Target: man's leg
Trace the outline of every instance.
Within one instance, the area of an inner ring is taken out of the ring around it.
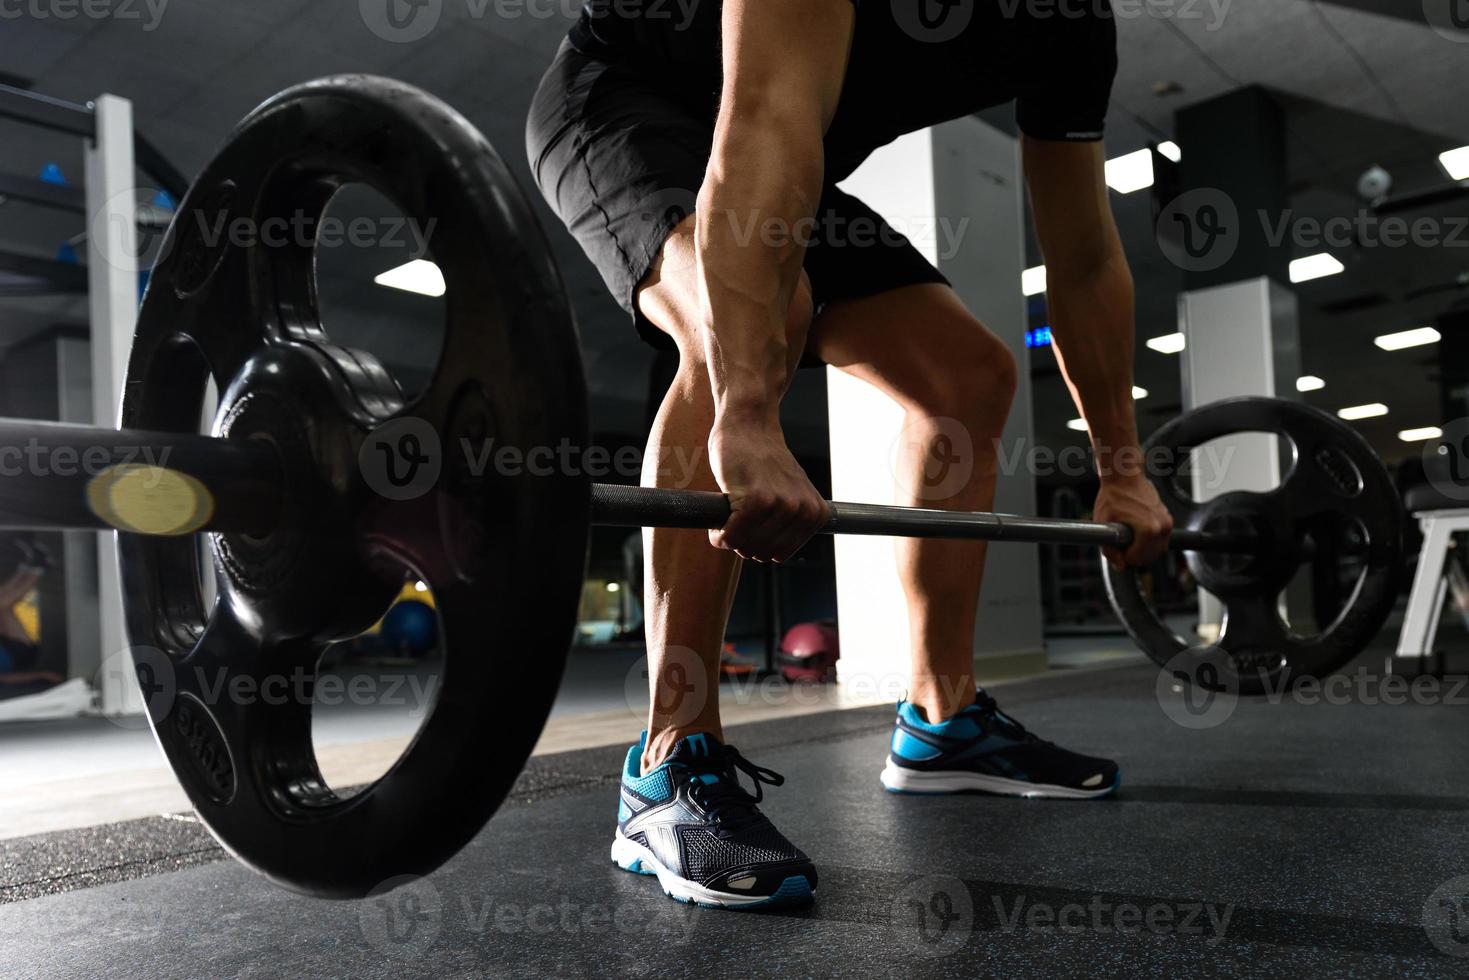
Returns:
[[[684,735],[704,731],[723,741],[718,698],[719,664],[725,628],[742,560],[731,552],[711,547],[706,530],[644,529],[645,573],[645,610],[651,702],[647,741],[642,761],[644,773],[659,765]],[[679,369],[661,405],[650,433],[642,479],[643,485],[717,491],[706,449],[715,411],[702,341],[694,256],[692,216],[676,227],[639,291],[638,304],[646,317],[674,340],[680,354]],[[787,380],[800,359],[811,317],[810,290],[803,278],[787,324],[791,355]]]
[[[1016,386],[1016,361],[1009,349],[971,314],[947,285],[921,284],[827,306],[811,326],[810,347],[822,360],[878,388],[896,401],[905,411],[905,444],[900,450],[898,479],[901,504],[955,510],[992,510],[997,476],[997,443],[1009,413]],[[908,602],[912,660],[909,699],[932,723],[948,718],[974,701],[973,642],[986,546],[984,542],[900,538],[895,541],[899,571]],[[956,467],[971,467],[966,478],[955,480]]]

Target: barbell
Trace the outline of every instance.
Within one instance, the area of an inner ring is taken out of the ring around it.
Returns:
[[[284,886],[319,896],[360,897],[398,877],[431,872],[479,832],[510,790],[539,736],[557,690],[575,623],[591,524],[716,529],[729,517],[722,494],[592,484],[574,467],[508,477],[471,464],[481,447],[587,445],[587,395],[573,315],[543,232],[503,161],[471,124],[435,98],[395,80],[344,75],[297,86],[265,102],[235,129],[179,205],[146,290],[125,380],[120,430],[0,421],[0,467],[10,464],[0,485],[0,527],[116,530],[129,647],[154,733],[204,823],[233,855]],[[1151,439],[1174,464],[1154,474],[1196,576],[1228,604],[1222,645],[1265,679],[1333,669],[1363,647],[1387,614],[1401,552],[1401,514],[1385,469],[1358,435],[1327,415],[1294,403],[1238,398],[1186,414]],[[334,344],[320,323],[311,241],[252,247],[206,232],[240,221],[319,219],[340,186],[368,183],[432,235],[431,248],[446,282],[444,338],[429,385],[410,400],[370,354]],[[383,777],[350,796],[324,780],[312,752],[310,687],[325,649],[372,626],[411,576],[430,584],[442,622],[443,672],[436,702],[404,754]],[[1120,546],[1132,540],[1125,525],[833,502],[825,532]],[[1291,470],[1276,490],[1195,503],[1182,486],[1191,447],[1236,431],[1278,432],[1294,446]],[[1343,610],[1312,640],[1289,633],[1270,604],[1325,535],[1352,531],[1363,573]],[[1152,612],[1134,571],[1107,570],[1108,589],[1128,629],[1160,664],[1188,646]],[[221,394],[207,434],[198,432],[209,380]],[[306,677],[296,696],[266,697],[273,679]],[[214,590],[205,590],[199,534],[210,550]]]

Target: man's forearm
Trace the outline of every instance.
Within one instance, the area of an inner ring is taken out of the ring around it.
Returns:
[[[780,125],[764,119],[737,127],[722,119],[715,152],[699,197],[696,245],[706,354],[718,417],[776,422],[779,400],[789,379],[788,310],[799,280],[805,245],[800,229],[809,228],[821,185],[820,132],[799,132],[801,121]]]
[[[1073,399],[1088,425],[1100,474],[1105,480],[1120,475],[1136,475],[1138,437],[1132,389],[1135,327],[1133,285],[1125,258],[1120,251],[1084,275],[1056,277],[1047,292],[1053,340]]]

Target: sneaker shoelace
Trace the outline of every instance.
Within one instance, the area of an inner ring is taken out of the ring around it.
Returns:
[[[756,806],[763,800],[763,785],[781,786],[785,778],[775,771],[755,765],[747,759],[733,746],[723,746],[722,758],[718,757],[709,765],[693,769],[694,774],[713,774],[720,778],[713,782],[693,779],[689,794],[705,811],[713,822],[728,830],[737,829],[756,819],[763,819]],[[755,792],[751,794],[739,781],[739,772],[747,774],[752,780]]]
[[[1042,741],[1039,737],[1028,731],[1023,725],[1000,710],[996,700],[984,691],[978,691],[975,704],[978,707],[983,729],[1000,728],[1009,737],[1023,743],[1038,743]]]

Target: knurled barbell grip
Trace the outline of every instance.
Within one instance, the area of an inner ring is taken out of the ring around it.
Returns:
[[[1132,541],[1132,532],[1126,525],[997,514],[827,501],[833,517],[821,528],[821,533],[1053,543],[1125,547]],[[610,526],[709,529],[723,527],[730,515],[727,497],[715,492],[594,484],[591,499],[592,524]],[[1170,538],[1170,547],[1183,550],[1249,553],[1258,546],[1253,537],[1178,530]]]

